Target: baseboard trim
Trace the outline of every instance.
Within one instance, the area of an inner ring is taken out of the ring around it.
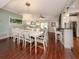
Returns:
[[[0,40],[5,39],[10,37],[8,36],[2,36],[4,37],[0,37]]]
[[[2,34],[0,34],[0,40],[5,39],[11,37],[6,33]]]
[[[4,42],[5,41],[11,37],[7,37],[7,38],[0,39],[0,43]]]

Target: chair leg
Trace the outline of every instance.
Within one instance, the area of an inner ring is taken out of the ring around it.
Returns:
[[[47,50],[45,49],[46,47],[45,46],[45,42],[43,43],[44,51]]]
[[[47,49],[48,43],[48,42],[45,42],[46,47]]]
[[[57,43],[57,35],[55,33],[55,43]]]
[[[57,38],[55,38],[55,43],[57,43]]]
[[[13,42],[15,42],[16,38],[13,37]]]
[[[48,44],[46,41],[45,44],[46,49]]]
[[[26,46],[26,40],[25,42],[25,48]]]
[[[20,39],[17,38],[17,43],[19,44],[20,43]]]
[[[30,53],[32,48],[32,43],[30,43]]]
[[[23,39],[23,47],[25,42]]]

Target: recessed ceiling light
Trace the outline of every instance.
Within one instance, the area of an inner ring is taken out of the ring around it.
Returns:
[[[40,15],[40,18],[44,18],[44,16],[42,15]]]

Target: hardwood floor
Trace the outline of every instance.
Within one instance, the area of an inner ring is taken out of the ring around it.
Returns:
[[[77,58],[78,59],[79,59],[79,38],[74,38],[74,47],[73,52]]]
[[[12,41],[12,39],[7,39],[3,41],[0,42],[0,59],[76,59],[72,51],[68,49],[65,49],[62,44],[58,41],[56,45],[54,38],[54,34],[53,33],[49,33],[49,37],[48,46],[46,51],[42,51],[44,50],[40,48],[37,48],[37,53],[35,53],[35,49],[33,46],[31,53],[30,51],[29,44],[25,47],[22,46],[22,42],[21,44],[17,44]]]

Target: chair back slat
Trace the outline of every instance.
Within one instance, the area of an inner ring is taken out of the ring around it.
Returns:
[[[48,41],[48,29],[46,28],[43,29],[43,35],[42,33],[43,39],[44,41]]]
[[[29,33],[24,31],[23,33],[24,33],[25,40],[30,39]]]

